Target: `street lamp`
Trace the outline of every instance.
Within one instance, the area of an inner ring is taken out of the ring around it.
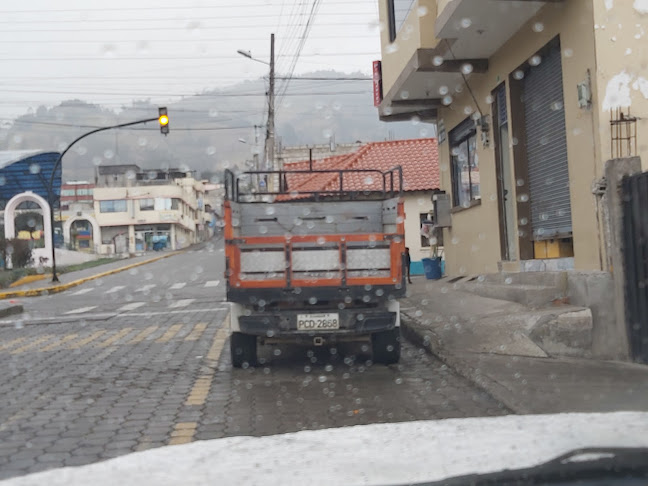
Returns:
[[[54,190],[53,188],[56,171],[61,165],[63,156],[79,141],[93,134],[104,131],[136,125],[154,121],[158,121],[162,133],[166,135],[168,132],[169,119],[166,108],[159,108],[159,113],[158,117],[139,120],[95,129],[85,133],[74,140],[61,152],[53,168],[49,182],[48,191],[50,211],[52,253],[52,282],[59,282],[56,270],[56,263],[54,237]]]
[[[273,32],[270,38],[270,63],[252,57],[251,51],[237,50],[237,53],[251,60],[268,65],[270,69],[269,76],[268,105],[268,121],[266,134],[265,159],[266,168],[271,171],[275,169],[274,164],[275,127],[275,112],[274,108],[275,94],[275,56],[274,51],[275,37]]]

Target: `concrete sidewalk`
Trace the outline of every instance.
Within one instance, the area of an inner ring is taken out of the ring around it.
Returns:
[[[532,327],[542,313],[552,312],[552,309],[532,310],[518,303],[487,298],[459,290],[446,279],[431,282],[417,277],[408,287],[408,296],[401,301],[402,329],[405,336],[437,355],[448,365],[483,388],[516,413],[595,412],[626,410],[648,410],[648,366],[621,362],[552,356],[530,337]]]

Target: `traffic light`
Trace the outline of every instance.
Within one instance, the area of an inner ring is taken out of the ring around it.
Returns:
[[[159,110],[159,119],[160,129],[161,133],[167,135],[169,132],[169,118],[167,112],[167,108],[165,107],[160,107]]]

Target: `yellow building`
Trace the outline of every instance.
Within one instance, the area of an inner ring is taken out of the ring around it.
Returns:
[[[446,270],[450,276],[507,271],[558,269],[608,270],[600,202],[597,191],[607,159],[639,154],[645,167],[648,162],[648,146],[645,141],[648,118],[648,20],[642,3],[629,0],[579,0],[527,1],[487,0],[380,0],[382,60],[381,65],[382,92],[378,108],[381,121],[417,120],[437,124],[442,188],[446,193],[452,210],[444,233]]]

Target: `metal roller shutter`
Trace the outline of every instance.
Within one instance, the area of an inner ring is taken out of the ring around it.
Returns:
[[[541,63],[537,66],[531,67],[524,79],[523,97],[524,101],[529,194],[533,240],[539,240],[571,236],[572,226],[566,138],[560,45],[551,48],[541,56]]]

